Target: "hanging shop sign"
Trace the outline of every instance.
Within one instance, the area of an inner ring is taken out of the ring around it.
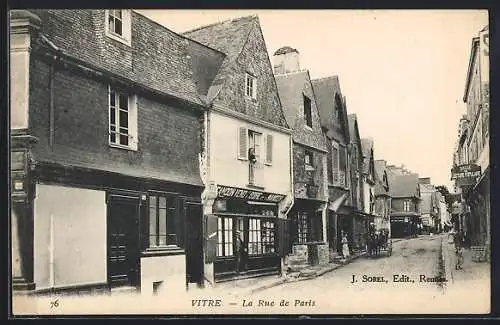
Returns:
[[[462,165],[453,167],[451,172],[452,174],[451,180],[456,180],[457,186],[466,186],[475,184],[477,178],[481,176],[481,167],[477,165],[473,164]]]
[[[248,200],[266,202],[270,202],[277,203],[281,201],[285,198],[285,195],[265,192],[258,191],[246,189],[232,187],[220,185],[218,185],[217,188],[218,197],[225,198],[234,198]]]

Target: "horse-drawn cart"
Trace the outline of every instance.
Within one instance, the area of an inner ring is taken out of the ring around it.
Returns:
[[[368,235],[367,248],[367,253],[369,257],[392,256],[392,240],[389,233],[388,229],[383,228],[376,231],[372,228]]]

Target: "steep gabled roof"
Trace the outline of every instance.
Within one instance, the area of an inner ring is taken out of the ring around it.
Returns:
[[[209,105],[217,99],[226,100],[216,97],[220,93],[224,93],[227,87],[231,87],[230,83],[235,74],[235,68],[238,68],[241,63],[238,59],[248,57],[250,48],[246,46],[247,42],[252,36],[256,36],[264,45],[258,48],[261,52],[251,54],[259,55],[259,61],[253,62],[259,64],[265,70],[254,71],[250,63],[248,72],[257,74],[262,73],[268,74],[274,84],[275,82],[272,69],[259,21],[258,16],[252,15],[228,20],[200,27],[183,33],[184,36],[197,42],[221,52],[225,55],[215,77],[208,88],[205,101]],[[281,127],[289,128],[282,110],[280,101],[277,90],[274,85],[267,85],[272,87],[267,90],[269,95],[267,106],[261,109],[258,116],[266,121]],[[236,107],[229,105],[228,109],[233,109],[241,113],[246,114],[242,105]]]
[[[124,47],[102,36],[104,32],[105,10],[74,9],[68,10],[35,9],[31,11],[41,18],[40,36],[43,40],[59,50],[61,54],[85,63],[94,68],[119,76],[144,87],[171,96],[200,105],[204,104],[199,95],[197,83],[193,75],[190,60],[186,57],[188,45],[185,38],[144,16],[132,10],[131,16],[133,27],[131,48]],[[109,60],[111,55],[116,60]]]
[[[307,71],[300,71],[298,72],[285,74],[275,75],[277,85],[280,98],[287,123],[291,128],[295,128],[296,119],[298,112],[298,108],[297,101],[299,96],[302,97],[302,90],[306,81],[307,77]]]
[[[254,25],[259,19],[255,16],[245,16],[196,28],[182,33],[182,35],[197,42],[224,53],[225,57],[219,67],[216,75],[207,91],[209,101],[215,97],[217,93],[217,89],[220,88],[223,81],[231,72],[229,66],[236,61],[242,50]]]
[[[341,90],[338,76],[331,76],[323,78],[311,80],[315,94],[319,112],[322,127],[327,129],[330,134],[335,138],[340,139],[344,139],[347,143],[349,140],[349,135],[347,117],[347,112],[343,96]],[[333,126],[340,122],[334,118],[335,111],[338,107],[336,101],[337,96],[339,99],[342,111],[342,119],[344,123],[340,127],[344,134],[339,133]]]
[[[414,173],[402,175],[399,175],[392,172],[388,172],[389,179],[390,193],[391,197],[395,198],[414,197],[419,197],[418,192],[418,174]]]
[[[372,153],[373,145],[374,144],[373,139],[369,138],[362,138],[361,141],[361,145],[363,157],[363,164],[362,171],[365,175],[369,173],[370,166],[370,162],[372,157]]]
[[[299,123],[299,118],[303,118],[303,112],[299,112],[299,107],[303,106],[297,104],[303,101],[303,95],[305,88],[305,86],[308,82],[312,92],[311,104],[311,108],[316,110],[319,119],[320,118],[316,98],[308,70],[303,70],[298,72],[275,75],[275,79],[277,84],[280,99],[287,124],[293,129],[294,135],[294,141],[298,141],[297,139],[303,138],[303,129],[298,129]],[[323,134],[320,123],[314,119],[314,113],[313,116],[313,137],[308,136],[307,139],[309,143],[304,143],[302,144],[313,146],[316,148],[324,150],[328,150]]]
[[[357,115],[355,114],[350,114],[347,116],[348,120],[349,134],[351,141],[355,141],[356,139],[360,139],[359,132],[359,130],[357,126]]]

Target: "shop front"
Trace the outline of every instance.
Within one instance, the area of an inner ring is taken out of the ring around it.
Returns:
[[[292,255],[288,258],[289,264],[303,265],[307,264],[312,265],[327,264],[329,260],[328,244],[325,241],[323,233],[324,224],[323,220],[323,216],[326,206],[326,202],[316,200],[300,199],[296,199],[292,209],[289,213],[290,223],[290,235],[292,246]]]
[[[342,206],[338,211],[338,217],[337,238],[341,238],[343,231],[347,236],[351,253],[356,253],[364,251],[366,248],[369,225],[373,220],[373,216],[354,210],[349,206]],[[342,245],[340,239],[336,246],[338,254],[342,252]]]
[[[417,233],[420,223],[418,215],[391,215],[391,238],[397,238],[416,237]]]
[[[466,201],[469,208],[467,212],[469,212],[467,216],[470,221],[468,222],[470,237],[470,242],[472,246],[488,246],[490,243],[490,191],[489,168],[488,168],[478,181],[475,186],[466,193]]]
[[[214,278],[215,282],[260,275],[277,274],[281,271],[281,258],[278,252],[278,221],[279,207],[278,203],[284,199],[284,195],[218,185],[217,190],[217,198],[214,200],[211,217],[216,219],[217,227],[211,235],[215,245],[215,257],[213,265]]]

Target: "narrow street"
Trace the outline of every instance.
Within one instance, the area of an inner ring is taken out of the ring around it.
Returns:
[[[443,295],[443,291],[436,282],[426,282],[420,281],[420,277],[432,278],[439,275],[439,251],[441,243],[441,236],[423,236],[418,238],[401,240],[394,243],[392,256],[375,258],[362,257],[343,267],[312,280],[290,283],[275,287],[256,293],[254,299],[274,299],[278,297],[290,301],[294,314],[298,306],[302,312],[309,310],[314,313],[321,312],[350,313],[363,313],[378,312],[382,309],[391,314],[391,305],[394,313],[410,312],[420,310],[423,304],[427,304]],[[401,280],[405,274],[411,282],[393,282],[393,275],[398,275]],[[384,282],[363,282],[363,276],[368,280],[384,280]],[[354,274],[358,282],[352,284]]]
[[[441,238],[438,236],[427,236],[418,238],[398,241],[393,244],[393,254],[389,257],[382,256],[377,258],[363,257],[356,260],[350,264],[312,280],[292,283],[285,285],[268,289],[264,293],[279,296],[284,293],[291,294],[299,292],[314,295],[317,293],[325,294],[328,292],[337,292],[340,290],[345,290],[347,285],[353,291],[360,292],[367,289],[384,287],[388,290],[410,286],[406,283],[393,282],[393,274],[404,275],[416,281],[410,285],[415,286],[425,285],[428,287],[438,289],[436,283],[419,283],[419,275],[425,275],[431,277],[438,275],[438,263],[440,242]],[[386,283],[370,282],[363,282],[362,275],[365,275],[367,278],[382,277],[389,282]],[[352,275],[355,275],[358,280],[356,284],[352,284]]]

